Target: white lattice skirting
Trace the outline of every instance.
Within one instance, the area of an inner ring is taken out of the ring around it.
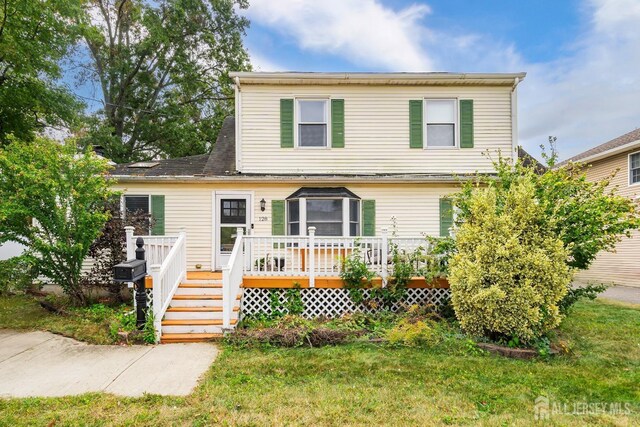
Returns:
[[[323,316],[332,318],[359,311],[371,313],[377,310],[361,304],[356,304],[350,299],[347,289],[306,288],[308,289],[300,289],[301,297],[305,308],[303,313],[303,317],[312,318]],[[286,289],[245,288],[243,293],[241,304],[241,316],[245,316],[260,313],[271,313],[270,297],[272,292],[277,292],[281,303],[286,301]],[[450,298],[449,289],[439,288],[430,289],[426,288],[409,288],[405,297],[400,303],[394,305],[391,310],[396,311],[403,306],[416,304],[420,305],[431,304],[438,305],[443,303]],[[365,299],[370,299],[370,290],[363,290]]]

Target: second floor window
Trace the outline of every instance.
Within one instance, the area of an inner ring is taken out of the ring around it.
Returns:
[[[635,184],[640,183],[640,153],[635,153],[630,155],[629,166],[630,184]]]
[[[456,147],[456,138],[457,116],[456,100],[452,99],[426,99],[425,104],[426,142],[426,147]]]
[[[328,121],[328,101],[315,99],[313,100],[305,100],[299,99],[297,102],[297,109],[298,115],[297,119],[298,125],[298,147],[327,147]]]

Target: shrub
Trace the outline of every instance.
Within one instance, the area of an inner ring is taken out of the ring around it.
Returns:
[[[537,202],[539,218],[545,229],[561,240],[569,255],[565,261],[571,268],[587,269],[600,251],[612,251],[617,243],[625,236],[629,237],[632,230],[640,228],[640,221],[637,209],[637,203],[626,197],[614,194],[617,188],[608,188],[617,171],[597,182],[587,181],[583,165],[571,163],[561,168],[553,168],[556,158],[552,144],[552,152],[550,156],[543,154],[550,167],[542,172],[534,166],[525,166],[519,161],[514,165],[511,161],[500,156],[494,164],[498,180],[480,175],[475,182],[469,180],[463,184],[462,191],[455,195],[454,200],[457,210],[457,222],[464,223],[470,217],[470,202],[479,184],[491,185],[495,193],[497,206],[503,205],[513,185],[518,185],[523,181],[529,182],[533,187],[532,198]]]
[[[91,244],[88,254],[93,260],[91,270],[82,276],[81,282],[84,287],[94,287],[101,288],[107,291],[113,300],[123,303],[122,293],[123,285],[113,281],[113,266],[126,260],[126,239],[125,226],[134,226],[136,234],[145,234],[153,223],[150,216],[141,211],[128,212],[125,219],[120,213],[120,199],[113,199],[106,203],[105,211],[109,212],[110,218],[104,225],[97,239]]]
[[[572,277],[572,271],[567,264],[568,251],[561,240],[555,236],[552,220],[544,214],[545,207],[536,201],[534,185],[525,178],[511,184],[504,194],[490,184],[488,188],[478,189],[468,199],[466,219],[457,232],[457,253],[451,258],[449,279],[452,295],[452,303],[461,326],[469,334],[486,336],[494,340],[508,340],[514,337],[525,343],[530,342],[558,325],[561,319],[559,304],[566,292]]]
[[[348,256],[342,258],[342,269],[339,275],[343,281],[351,299],[356,303],[361,303],[364,299],[364,294],[362,290],[365,286],[370,286],[375,273],[369,269],[363,258],[362,251],[357,241],[353,250]]]
[[[568,313],[573,305],[580,299],[587,299],[594,300],[598,295],[606,290],[607,286],[603,284],[594,285],[590,284],[583,287],[569,287],[566,295],[562,299],[559,304],[560,311],[563,315]]]
[[[31,289],[35,286],[34,282],[37,277],[37,272],[29,257],[18,256],[4,260],[0,260],[0,295],[11,294],[17,292],[23,292]]]
[[[0,243],[11,240],[23,244],[27,249],[26,254],[37,268],[38,273],[60,287],[77,303],[85,306],[89,302],[81,280],[81,268],[92,243],[98,236],[110,214],[104,208],[107,200],[114,195],[105,176],[109,168],[107,161],[90,152],[79,155],[73,142],[64,144],[43,138],[36,138],[32,141],[24,142],[10,138],[12,143],[0,149],[0,239]]]
[[[388,342],[393,345],[418,346],[431,346],[440,342],[440,336],[437,331],[435,322],[427,319],[415,321],[413,322],[406,318],[400,320],[393,328],[387,331],[385,337]]]

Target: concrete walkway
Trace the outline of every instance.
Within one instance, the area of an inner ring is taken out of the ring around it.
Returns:
[[[606,291],[599,295],[599,299],[600,298],[635,304],[640,304],[640,288],[629,287],[623,286],[611,286]]]
[[[61,396],[103,391],[124,396],[140,396],[144,393],[167,395],[188,395],[217,356],[218,350],[215,345],[204,343],[162,345],[156,346],[104,346],[87,344],[46,332],[30,332],[26,333],[8,330],[0,330],[0,397]]]

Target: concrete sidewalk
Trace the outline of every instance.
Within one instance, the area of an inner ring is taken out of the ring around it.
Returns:
[[[609,287],[604,293],[600,294],[598,298],[613,300],[623,302],[635,304],[640,304],[640,288],[629,287],[623,286],[613,286]]]
[[[167,395],[188,395],[217,356],[218,350],[215,345],[206,343],[176,344],[153,346],[104,346],[87,344],[46,332],[30,332],[26,333],[8,330],[0,330],[0,397],[61,396],[103,391],[124,396],[140,396],[144,393]]]

